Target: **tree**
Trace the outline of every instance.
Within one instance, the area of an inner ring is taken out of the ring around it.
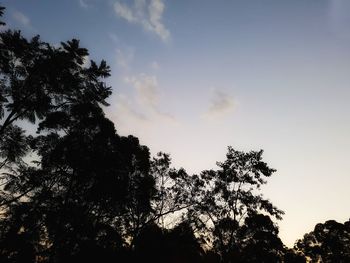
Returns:
[[[190,203],[189,189],[190,185],[190,177],[183,168],[177,169],[171,167],[171,160],[169,154],[159,152],[156,157],[153,158],[151,162],[151,173],[155,181],[156,192],[152,197],[152,203],[151,201],[153,212],[150,220],[155,222],[164,228],[164,227],[168,226],[174,227],[177,220],[181,220],[181,216],[191,204]]]
[[[198,176],[194,175],[192,179],[192,195],[191,203],[193,204],[188,211],[188,216],[193,223],[194,227],[199,232],[203,239],[208,241],[221,256],[223,262],[231,262],[240,252],[242,244],[239,233],[245,218],[254,216],[258,213],[262,212],[280,219],[283,212],[275,207],[269,200],[263,198],[259,191],[260,187],[266,183],[265,177],[270,177],[275,171],[262,161],[262,151],[257,152],[253,151],[246,153],[234,150],[232,147],[228,147],[227,159],[223,162],[218,162],[219,170],[205,170]]]
[[[2,122],[0,126],[0,169],[23,166],[22,158],[29,152],[28,141],[29,137],[25,136],[25,131],[17,125],[18,120],[27,121],[33,124],[38,123],[39,127],[44,124],[53,126],[68,123],[71,117],[71,112],[76,105],[88,103],[97,107],[101,105],[107,105],[106,99],[111,93],[110,87],[106,86],[102,79],[109,76],[109,68],[103,60],[99,66],[92,60],[90,68],[84,67],[83,63],[88,54],[87,49],[79,47],[79,41],[74,39],[65,43],[61,42],[61,47],[56,48],[40,40],[39,35],[28,41],[19,31],[8,30],[0,33],[0,118]],[[20,197],[25,193],[15,196],[9,195],[6,191],[1,193],[0,200],[1,207]],[[11,179],[7,176],[1,176],[3,185]]]
[[[241,252],[238,260],[241,262],[262,262],[282,262],[283,255],[285,251],[285,249],[282,242],[278,236],[279,231],[277,226],[272,222],[269,216],[261,214],[253,214],[245,218],[245,223],[240,229],[238,234],[241,241]]]
[[[0,17],[2,17],[4,13],[5,7],[0,6]],[[0,21],[0,26],[2,26],[7,25],[2,21]]]
[[[154,188],[154,181],[149,172],[150,166],[149,148],[140,145],[138,139],[132,136],[122,137],[117,134],[113,123],[105,117],[102,108],[111,92],[102,80],[109,75],[109,68],[103,60],[99,65],[92,61],[90,67],[85,67],[83,62],[88,54],[87,50],[79,46],[79,41],[74,39],[55,47],[41,41],[38,36],[29,41],[23,37],[19,31],[8,30],[0,33],[0,86],[0,118],[2,122],[0,127],[1,173],[2,189],[0,195],[0,203],[2,214],[0,221],[1,235],[1,245],[0,254],[4,262],[17,261],[21,258],[27,258],[27,262],[34,261],[39,257],[41,261],[60,262],[80,258],[91,246],[104,253],[121,251],[130,234],[129,219],[130,211],[139,217],[151,212],[150,197]],[[37,127],[37,135],[27,136],[24,130],[16,124],[28,121]],[[29,153],[34,157],[28,162],[21,157],[27,157]],[[23,250],[18,246],[19,242],[29,249]]]
[[[78,40],[74,39],[65,43],[61,42],[61,47],[56,48],[40,40],[39,36],[34,37],[29,41],[21,36],[20,31],[14,31],[8,30],[0,33],[0,44],[1,54],[0,59],[1,81],[1,99],[0,118],[6,117],[0,128],[0,134],[2,135],[8,127],[18,120],[25,120],[35,123],[36,119],[41,120],[52,114],[59,112],[67,112],[72,105],[79,103],[88,102],[95,105],[101,104],[107,105],[105,100],[111,93],[110,89],[101,79],[109,76],[109,68],[103,60],[99,66],[92,60],[89,68],[84,67],[84,60],[88,55],[88,51],[84,48],[80,48]]]
[[[44,249],[50,260],[56,262],[66,261],[81,254],[88,241],[95,245],[120,250],[133,233],[133,221],[150,213],[150,197],[153,190],[153,179],[149,173],[149,149],[140,145],[137,139],[131,136],[121,137],[116,134],[113,123],[103,117],[101,110],[90,105],[78,105],[71,110],[71,122],[59,125],[66,132],[62,135],[50,125],[52,132],[33,138],[29,145],[38,157],[38,167],[22,167],[9,174],[13,179],[7,182],[5,189],[14,195],[21,195],[26,192],[25,199],[9,204],[6,216],[9,220],[5,225],[13,225],[25,232],[34,232],[38,239],[32,241],[37,244],[49,243],[42,248],[36,248],[37,253],[43,257]],[[35,226],[26,227],[26,221],[14,222],[13,219],[19,216],[14,213],[17,206],[21,207],[26,206],[29,210],[24,210],[20,217],[29,217],[34,218]],[[47,123],[43,122],[40,127],[42,130]],[[109,235],[104,234],[105,229],[109,229]]]
[[[61,43],[57,48],[41,40],[39,35],[27,41],[19,31],[8,30],[0,33],[0,188],[0,262],[68,262],[101,260],[105,262],[144,260],[178,262],[218,262],[229,262],[241,258],[255,262],[259,256],[271,261],[279,259],[282,245],[278,237],[278,229],[269,216],[280,219],[283,212],[275,207],[259,193],[260,187],[267,182],[263,179],[272,175],[275,170],[262,161],[262,151],[245,153],[228,148],[227,160],[218,164],[219,169],[204,171],[198,175],[188,175],[184,169],[172,169],[169,154],[160,153],[151,160],[149,148],[142,145],[135,136],[119,136],[113,123],[106,118],[102,107],[108,105],[106,101],[112,90],[103,81],[111,73],[105,61],[98,64],[92,61],[88,67],[83,63],[89,52],[80,46],[77,39]],[[201,244],[212,250],[204,252]],[[37,133],[25,130],[28,125]],[[0,7],[0,16],[4,10]]]
[[[181,222],[181,217],[185,211],[190,205],[189,202],[188,189],[190,177],[183,168],[177,169],[171,167],[171,160],[169,154],[160,152],[147,163],[145,159],[143,170],[139,165],[134,165],[135,169],[130,175],[130,183],[128,187],[128,195],[131,199],[127,202],[128,212],[121,218],[124,222],[128,238],[130,242],[130,246],[133,247],[135,238],[146,228],[153,225],[156,225],[162,228],[172,228]]]
[[[324,223],[320,223],[315,226],[314,230],[309,233],[305,234],[303,238],[297,241],[295,247],[296,250],[301,252],[313,262],[350,262],[350,219],[343,224],[337,222],[333,220],[329,220]]]
[[[305,263],[307,262],[305,256],[299,251],[294,250],[296,249],[286,249],[284,253],[284,262],[287,263]]]
[[[153,223],[149,224],[141,230],[139,234],[135,239],[135,262],[175,262],[184,262],[192,263],[201,262],[203,251],[190,226],[185,222],[183,222],[171,229],[165,229],[160,227]]]

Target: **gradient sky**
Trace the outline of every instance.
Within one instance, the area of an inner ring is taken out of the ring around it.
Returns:
[[[163,151],[171,153],[175,167],[182,166],[189,172],[197,173],[204,169],[215,168],[215,162],[224,159],[227,145],[231,145],[238,150],[265,150],[264,159],[278,171],[263,189],[263,193],[275,204],[286,212],[283,221],[279,222],[281,239],[290,246],[305,233],[311,231],[316,223],[331,219],[343,222],[350,218],[350,168],[350,86],[350,0],[211,0],[9,0],[1,2],[8,8],[4,19],[10,28],[21,29],[26,36],[41,35],[42,39],[54,44],[74,38],[80,39],[83,46],[90,50],[90,59],[99,60],[106,59],[112,69],[112,76],[107,82],[113,86],[114,94],[109,100],[111,106],[105,110],[122,135],[133,134],[139,137],[141,142],[151,148],[152,153]]]

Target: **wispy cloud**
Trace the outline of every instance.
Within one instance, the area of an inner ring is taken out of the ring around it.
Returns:
[[[132,87],[133,89],[132,95],[127,96],[123,95],[117,99],[116,103],[120,105],[117,109],[130,118],[136,119],[142,121],[164,121],[169,123],[176,124],[177,122],[176,118],[170,114],[161,110],[160,105],[161,94],[160,93],[158,84],[158,80],[156,76],[143,73],[142,74],[131,76],[125,77],[124,82]]]
[[[158,87],[158,81],[156,77],[157,76],[152,76],[144,74],[139,74],[141,75],[128,77],[125,79],[126,83],[130,84],[135,88],[136,92],[136,97],[138,101],[138,103],[143,105],[147,107],[151,107],[152,109],[156,109],[158,101],[159,94],[157,89]]]
[[[114,4],[114,8],[117,15],[122,18],[126,20],[130,23],[138,24],[142,26],[146,30],[154,33],[160,37],[163,41],[167,41],[170,37],[170,32],[163,23],[163,15],[165,8],[165,3],[161,0],[134,0],[133,5],[129,5],[125,3],[118,1]]]
[[[12,14],[12,16],[15,21],[23,26],[27,27],[28,28],[32,28],[30,19],[24,14],[22,12],[15,10]]]
[[[119,2],[116,2],[114,6],[115,11],[117,15],[125,19],[129,22],[137,22],[137,18],[134,15],[134,14],[133,10],[126,5]]]
[[[125,95],[121,94],[119,94],[117,95],[116,112],[121,113],[121,114],[123,117],[127,116],[138,121],[148,121],[148,118],[143,114],[136,111],[132,101],[130,98]]]
[[[86,9],[90,7],[89,3],[88,5],[87,2],[84,0],[79,0],[79,4],[81,7]]]
[[[219,90],[214,90],[214,91],[210,100],[210,104],[208,110],[204,113],[204,117],[214,118],[217,117],[221,117],[231,113],[234,107],[234,101],[233,97],[229,94],[223,91]]]
[[[128,49],[117,49],[116,51],[116,55],[117,65],[121,68],[125,70],[128,70],[130,66],[130,65],[134,59],[134,50],[130,48],[126,48]]]
[[[145,132],[153,124],[145,113],[139,110],[135,104],[133,97],[127,95],[122,93],[119,93],[112,95],[112,101],[110,107],[107,107],[106,112],[110,119],[114,121],[116,125],[119,134],[139,134]]]
[[[108,33],[108,37],[116,44],[119,44],[120,43],[120,39],[119,38],[116,34],[112,33]]]

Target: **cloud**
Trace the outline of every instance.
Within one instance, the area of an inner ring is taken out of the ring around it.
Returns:
[[[117,35],[113,33],[109,33],[108,36],[114,43],[119,44],[120,42],[120,40]]]
[[[157,88],[158,86],[158,82],[156,76],[151,76],[144,74],[139,74],[141,75],[137,76],[128,77],[125,79],[126,83],[130,84],[135,88],[136,92],[136,98],[139,104],[143,105],[147,107],[151,107],[154,111],[157,107],[158,99],[159,96]]]
[[[31,27],[31,23],[29,18],[21,12],[17,11],[14,11],[12,15],[15,20],[22,25],[26,27]]]
[[[85,0],[79,0],[79,4],[82,8],[86,8],[85,9],[90,7],[91,6],[87,4]]]
[[[129,69],[130,65],[134,59],[134,53],[133,49],[129,48],[127,49],[117,49],[116,52],[117,65],[121,68],[127,70]]]
[[[149,29],[150,31],[154,31],[157,34],[164,40],[168,39],[170,32],[167,30],[162,22],[162,17],[165,7],[164,3],[160,0],[151,0],[151,2],[148,8],[149,12],[149,18],[148,22],[146,19],[145,23],[145,27]]]
[[[218,90],[214,90],[213,94],[210,101],[210,105],[207,111],[205,112],[204,117],[211,117],[209,118],[221,117],[228,114],[228,113],[232,112],[234,105],[234,100],[232,96],[225,92]]]
[[[115,12],[121,17],[125,19],[129,22],[136,22],[137,20],[137,19],[134,15],[132,10],[127,6],[118,2],[116,2],[114,6]]]
[[[134,5],[129,5],[119,2],[119,1],[114,4],[114,9],[117,15],[122,18],[126,20],[130,23],[138,24],[142,26],[146,30],[154,33],[160,37],[163,41],[167,41],[170,37],[170,32],[165,26],[162,21],[165,8],[165,5],[162,0],[134,0]]]
[[[152,123],[145,113],[139,110],[135,104],[132,97],[120,93],[112,95],[112,102],[110,106],[106,108],[106,113],[109,118],[115,122],[117,126],[116,126],[119,134],[133,134],[137,135],[146,131],[151,127]]]
[[[116,111],[120,113],[123,113],[122,116],[129,116],[139,121],[148,121],[148,118],[143,114],[136,111],[132,104],[132,101],[126,96],[122,94],[118,94],[117,97]]]
[[[165,112],[160,109],[160,102],[161,96],[158,85],[158,80],[156,76],[143,73],[142,74],[131,76],[129,76],[124,79],[125,83],[133,87],[133,96],[127,97],[125,96],[122,102],[123,106],[123,111],[129,113],[128,115],[134,118],[145,121],[165,121],[176,125],[177,121],[176,118],[170,114]],[[138,112],[142,112],[141,116]],[[127,98],[128,103],[125,102]],[[138,111],[134,110],[138,108]]]

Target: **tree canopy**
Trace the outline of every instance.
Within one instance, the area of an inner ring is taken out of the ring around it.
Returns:
[[[82,47],[77,39],[66,41],[57,46],[44,42],[38,35],[28,40],[17,30],[2,30],[0,34],[0,262],[15,262],[213,262],[305,262],[306,257],[316,262],[348,262],[350,253],[349,242],[349,222],[342,224],[332,221],[317,225],[313,231],[297,242],[294,249],[287,249],[279,238],[277,222],[285,214],[262,195],[261,189],[275,170],[262,160],[263,151],[241,152],[229,146],[225,161],[216,163],[218,168],[191,175],[182,168],[172,168],[170,155],[161,152],[152,158],[149,148],[141,144],[136,136],[119,136],[113,122],[106,117],[103,110],[111,93],[111,89],[104,81],[110,74],[110,69],[105,61],[84,63],[90,53]],[[1,6],[0,17],[4,10]]]
[[[296,242],[295,249],[301,252],[311,260],[311,262],[350,262],[350,220],[344,222],[344,224],[337,222],[334,220],[329,220],[324,223],[320,223],[315,226],[314,230],[309,233],[305,234],[304,237]]]

